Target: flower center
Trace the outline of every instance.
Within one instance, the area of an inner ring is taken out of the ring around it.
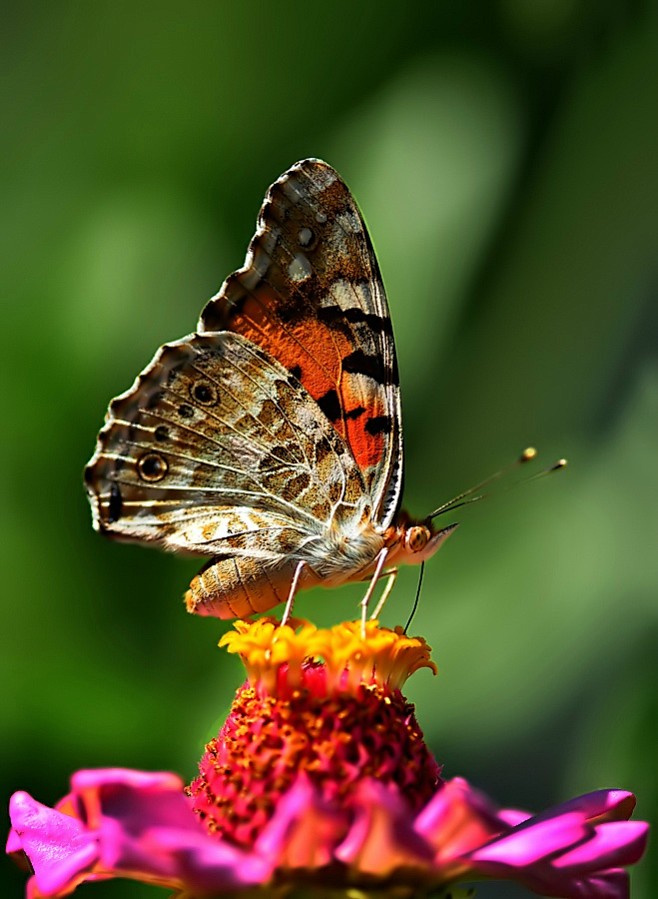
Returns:
[[[210,832],[249,848],[272,816],[279,801],[303,771],[319,791],[323,799],[348,813],[355,788],[363,778],[376,778],[380,783],[397,787],[415,812],[429,800],[440,783],[440,769],[424,742],[412,707],[397,686],[419,667],[432,667],[427,644],[398,632],[380,629],[371,622],[363,639],[360,635],[360,623],[319,631],[307,624],[282,628],[263,620],[254,623],[236,622],[236,630],[221,641],[243,657],[249,677],[248,682],[239,689],[228,718],[217,737],[209,742],[199,767],[200,773],[188,789],[195,809]]]

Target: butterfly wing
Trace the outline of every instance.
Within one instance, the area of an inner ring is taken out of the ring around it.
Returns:
[[[298,378],[351,449],[372,501],[373,523],[386,529],[398,510],[402,485],[403,455],[398,375],[391,322],[379,269],[364,221],[346,185],[332,168],[320,160],[310,159],[295,164],[270,187],[260,212],[257,229],[249,247],[244,267],[228,277],[217,295],[206,305],[199,322],[200,332],[236,331],[267,351]]]
[[[226,333],[194,335],[160,349],[150,366],[137,379],[132,388],[112,402],[93,457],[86,469],[85,478],[97,529],[126,540],[155,542],[167,548],[206,555],[238,556],[273,563],[290,556],[306,542],[321,533],[323,524],[337,516],[346,527],[352,518],[370,517],[365,485],[347,446],[297,380],[269,355],[238,334]]]

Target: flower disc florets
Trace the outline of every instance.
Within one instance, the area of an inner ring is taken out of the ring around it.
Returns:
[[[220,641],[232,652],[240,654],[248,673],[247,683],[239,689],[228,718],[218,736],[207,745],[198,776],[188,788],[196,810],[210,832],[249,848],[272,816],[279,801],[303,771],[324,800],[348,812],[355,789],[366,777],[400,790],[413,812],[418,810],[432,797],[441,781],[439,767],[426,746],[412,707],[398,689],[412,672],[423,666],[436,670],[429,658],[429,648],[423,640],[408,637],[399,630],[385,630],[370,621],[363,636],[360,623],[346,623],[324,631],[302,622],[282,627],[272,620],[236,623],[236,629]]]

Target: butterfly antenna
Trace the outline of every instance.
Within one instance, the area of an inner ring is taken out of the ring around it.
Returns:
[[[406,635],[418,608],[419,601],[423,579],[425,566],[424,560],[420,565],[419,577],[414,601],[411,612],[405,625],[403,633]]]
[[[429,516],[430,520],[440,515],[472,503],[478,502],[490,496],[489,492],[478,492],[519,466],[534,460],[537,455],[537,450],[533,447],[527,447],[514,462],[491,475],[479,483],[459,494],[433,511]],[[566,467],[567,459],[560,459],[540,472],[509,485],[504,490],[508,490],[521,484],[541,478],[548,474]]]
[[[519,484],[531,482],[542,478],[556,471],[563,469],[568,466],[568,462],[565,458],[561,458],[550,466],[509,486],[508,489],[518,486]]]

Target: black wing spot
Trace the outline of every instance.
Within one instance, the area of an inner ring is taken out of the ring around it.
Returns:
[[[170,438],[169,429],[164,425],[159,425],[154,432],[154,437],[156,441],[161,443],[165,442]]]
[[[338,421],[341,417],[342,410],[339,398],[335,389],[331,388],[321,397],[316,401],[322,411],[332,423]]]
[[[166,475],[168,468],[166,460],[158,453],[150,452],[143,455],[138,459],[137,466],[138,472],[142,480],[150,482],[158,482]]]
[[[181,417],[186,418],[190,418],[194,416],[194,411],[192,407],[186,404],[181,404],[178,408],[178,413]]]
[[[391,432],[392,428],[392,420],[390,416],[386,415],[382,415],[369,418],[365,425],[365,429],[370,435],[375,436],[385,433],[387,434]]]
[[[345,413],[345,418],[354,420],[358,418],[366,412],[365,407],[361,406],[358,406]]]
[[[203,380],[198,380],[190,388],[190,394],[195,401],[205,406],[211,406],[216,404],[219,399],[217,390],[211,382]]]
[[[293,365],[289,370],[291,375],[295,378],[301,381],[302,373],[302,368],[298,365]]]
[[[380,384],[385,384],[385,371],[383,363],[379,356],[366,354],[363,350],[358,349],[343,359],[342,364],[342,368],[345,372],[365,375]]]
[[[390,318],[376,313],[367,312],[356,305],[345,309],[336,304],[325,306],[317,309],[318,318],[323,322],[330,325],[337,325],[343,322],[366,325],[371,331],[393,337],[392,324]],[[356,286],[362,285],[365,290],[369,282],[363,282],[356,282]]]
[[[123,502],[119,484],[113,483],[110,488],[110,493],[108,505],[108,522],[113,523],[119,520],[122,515],[122,508]]]

